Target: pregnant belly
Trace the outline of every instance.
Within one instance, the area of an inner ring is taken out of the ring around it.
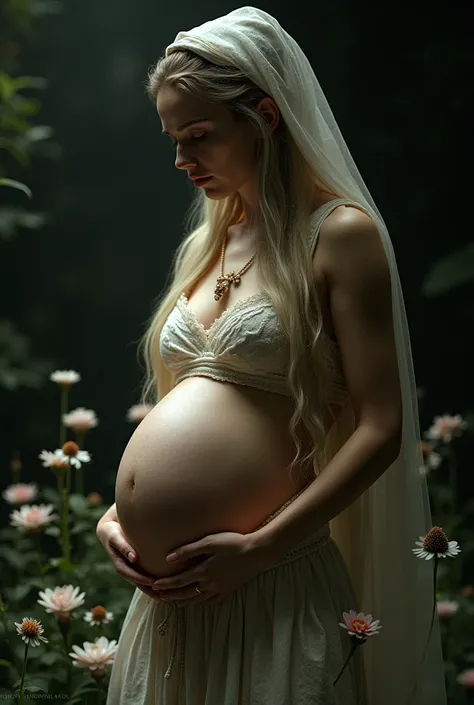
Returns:
[[[165,561],[166,555],[173,549],[211,534],[226,531],[248,533],[254,530],[271,514],[305,485],[305,480],[290,479],[287,468],[296,453],[288,431],[289,401],[274,394],[199,377],[183,379],[142,421],[128,443],[121,460],[116,481],[115,496],[118,519],[125,535],[138,554],[138,567],[155,576],[168,575],[205,560],[204,556],[181,562],[179,568]]]

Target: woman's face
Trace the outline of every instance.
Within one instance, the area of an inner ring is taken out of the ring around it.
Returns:
[[[175,167],[187,171],[189,176],[212,177],[203,187],[208,197],[220,199],[239,191],[246,201],[255,189],[256,177],[256,150],[257,140],[256,129],[244,120],[238,121],[227,107],[213,103],[205,103],[180,91],[176,87],[164,85],[158,93],[156,107],[161,120],[163,132],[168,135],[170,142],[175,150]],[[200,120],[185,127],[186,122]]]

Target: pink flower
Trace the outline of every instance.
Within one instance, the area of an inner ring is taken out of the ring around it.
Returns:
[[[139,405],[134,405],[128,409],[127,414],[127,420],[131,422],[141,422],[154,407],[150,404],[137,404]]]
[[[10,515],[11,525],[31,533],[39,532],[59,516],[50,513],[55,509],[52,504],[46,505],[42,504],[40,505],[24,505],[18,510],[14,510]]]
[[[438,453],[433,450],[433,445],[427,442],[422,440],[420,443],[420,448],[423,460],[421,467],[419,468],[420,474],[424,475],[428,475],[431,470],[438,468],[442,461],[442,456]]]
[[[349,613],[343,612],[344,623],[339,623],[340,626],[348,630],[349,635],[361,640],[365,641],[368,637],[377,635],[382,627],[379,624],[380,620],[373,621],[373,618],[371,614],[366,615],[363,613],[356,613],[353,609]]]
[[[444,619],[452,617],[458,610],[459,606],[459,603],[455,601],[437,601],[437,612],[440,619]]]
[[[457,436],[461,435],[462,431],[467,428],[468,424],[462,418],[459,414],[454,416],[446,414],[444,415],[435,417],[432,425],[425,434],[426,438],[437,441],[443,441],[444,443],[448,443],[452,440],[453,436]]]
[[[72,610],[76,609],[84,603],[85,592],[79,593],[80,588],[70,585],[57,586],[53,589],[49,588],[39,592],[40,599],[36,601],[45,608],[46,612],[54,614],[59,621],[67,622],[70,619]]]
[[[91,642],[85,641],[82,648],[76,645],[72,645],[73,652],[68,654],[73,660],[73,665],[79,668],[87,669],[92,676],[96,677],[100,677],[104,675],[106,671],[112,667],[118,647],[117,641],[113,640],[109,641],[104,635]]]
[[[36,498],[38,490],[37,485],[34,483],[29,484],[21,483],[16,483],[9,486],[3,491],[2,495],[7,502],[17,505],[30,503]]]
[[[459,684],[464,686],[467,688],[474,688],[474,669],[468,669],[460,673],[459,673],[456,679]]]

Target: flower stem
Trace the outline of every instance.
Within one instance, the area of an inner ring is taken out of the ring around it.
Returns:
[[[452,517],[455,518],[457,511],[457,478],[456,459],[451,445],[449,445],[447,449],[448,460],[449,466],[449,481],[452,493]]]
[[[43,578],[42,553],[40,533],[38,532],[33,532],[34,536],[34,540],[36,545],[37,550],[38,568],[40,578]]]
[[[75,471],[75,492],[82,495],[84,494],[83,474],[83,470],[82,467],[80,468],[76,468]]]
[[[428,635],[420,662],[419,669],[422,667],[426,654],[427,649],[430,641],[436,613],[437,609],[437,574],[439,558],[436,554],[434,557],[434,565],[433,588],[433,606],[430,626]],[[417,678],[411,697],[415,694],[418,686],[418,678]]]
[[[72,662],[69,653],[70,649],[69,644],[70,622],[59,622],[59,626],[63,637],[67,662],[67,694],[70,695],[72,682]]]
[[[62,548],[63,558],[68,561],[70,560],[70,546],[68,524],[68,515],[69,511],[68,504],[68,500],[70,484],[70,465],[68,465],[66,472],[66,487],[62,489]]]
[[[351,645],[351,650],[340,672],[333,683],[333,686],[335,686],[341,677],[343,673],[354,653],[357,647],[357,645],[353,643]]]
[[[24,679],[25,679],[26,671],[27,660],[28,648],[29,645],[28,642],[25,642],[25,649],[23,663],[21,679],[19,695],[19,699],[20,705],[23,701]]]
[[[83,470],[82,466],[81,468],[76,468],[75,477],[75,492],[79,494],[84,494]],[[76,431],[76,442],[80,450],[84,449],[85,431]]]
[[[61,402],[60,423],[59,446],[62,447],[66,441],[66,427],[63,422],[63,415],[67,414],[68,408],[68,397],[69,387],[64,385],[61,389]]]

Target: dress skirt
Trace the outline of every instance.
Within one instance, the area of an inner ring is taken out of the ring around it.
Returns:
[[[326,524],[285,555],[281,561],[244,584],[220,603],[179,606],[175,603],[160,604],[136,588],[123,623],[108,686],[107,705],[367,705],[366,685],[363,661],[363,647],[357,648],[337,685],[332,685],[351,651],[351,642],[346,629],[339,626],[344,611],[358,610],[353,589],[345,562]],[[263,523],[270,520],[294,499],[296,495]]]

